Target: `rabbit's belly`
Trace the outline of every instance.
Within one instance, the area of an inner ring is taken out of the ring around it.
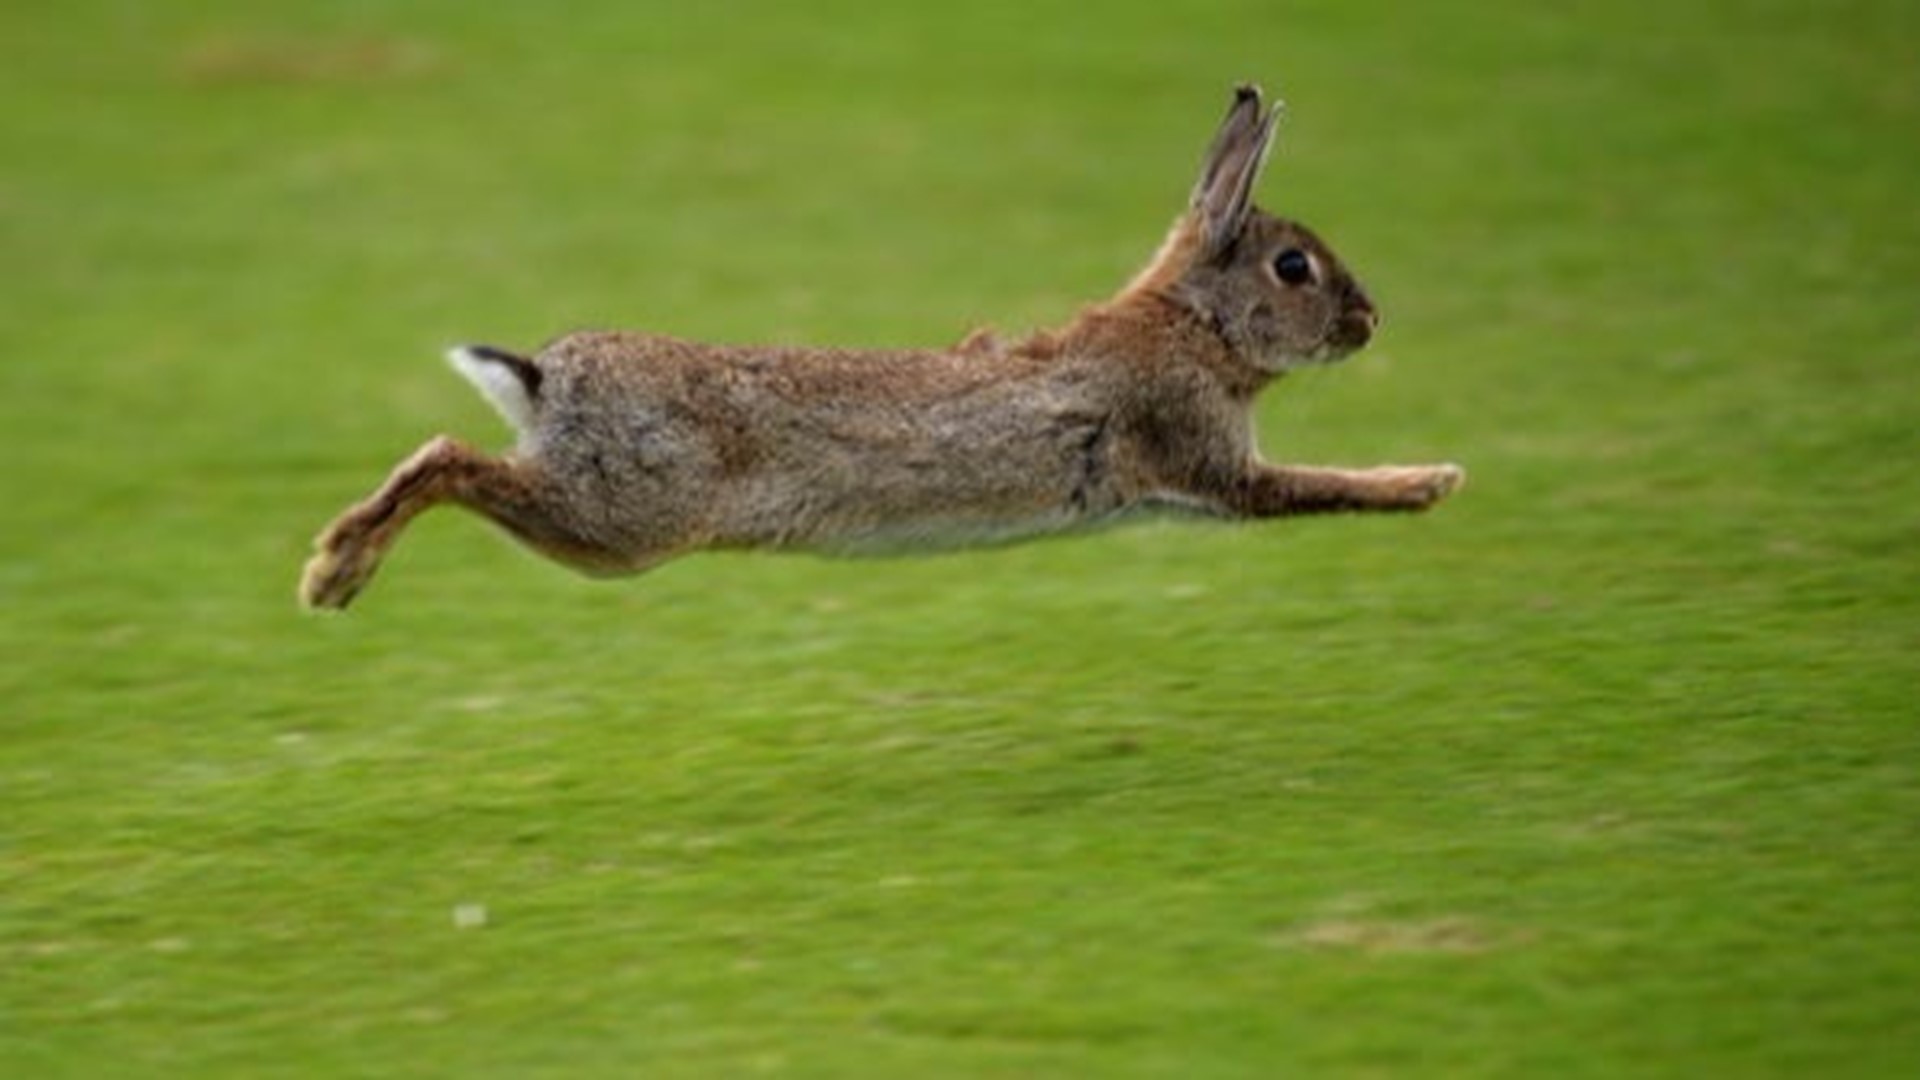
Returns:
[[[857,526],[801,542],[797,547],[826,554],[853,557],[892,556],[949,551],[1014,543],[1039,537],[1099,528],[1105,522],[1068,507],[1017,518],[990,519],[934,516]]]
[[[786,546],[843,557],[880,557],[939,553],[979,547],[1002,546],[1045,537],[1088,533],[1156,519],[1206,517],[1213,514],[1205,507],[1176,499],[1153,497],[1096,510],[1068,505],[1025,515],[994,517],[966,517],[950,515],[930,515],[851,528]]]

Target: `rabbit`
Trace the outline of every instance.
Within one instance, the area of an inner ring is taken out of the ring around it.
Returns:
[[[1264,213],[1250,202],[1280,116],[1254,85],[1239,86],[1185,208],[1153,258],[1111,299],[1088,307],[1063,327],[1014,340],[980,330],[950,348],[874,350],[703,344],[647,332],[573,332],[530,357],[482,344],[453,349],[449,358],[519,433],[515,448],[493,457],[445,435],[430,440],[320,533],[299,587],[308,608],[345,608],[365,586],[408,523],[427,508],[450,503],[478,513],[548,558],[592,575],[631,575],[695,550],[776,549],[847,555],[896,553],[985,544],[1094,527],[1157,510],[1245,520],[1336,511],[1423,511],[1461,486],[1465,471],[1453,464],[1342,469],[1265,463],[1255,448],[1251,406],[1263,388],[1296,366],[1334,362],[1369,342],[1380,318],[1366,291],[1321,239],[1302,225]]]

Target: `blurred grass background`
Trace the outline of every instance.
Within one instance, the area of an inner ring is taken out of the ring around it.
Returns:
[[[10,1076],[187,1075],[1903,1075],[1920,1049],[1920,737],[1914,702],[1920,627],[1920,211],[1920,10],[1908,3],[1222,3],[1101,5],[77,3],[0,8],[0,816],[0,1073]],[[1146,528],[1010,550],[886,564],[714,555],[616,585],[575,580],[455,513],[425,518],[349,618],[302,618],[291,592],[311,532],[436,430],[497,441],[499,422],[436,358],[456,340],[529,346],[573,326],[633,325],[715,340],[914,344],[1054,323],[1123,282],[1176,212],[1231,82],[1252,77],[1293,104],[1261,201],[1318,227],[1357,269],[1386,312],[1383,338],[1344,366],[1282,383],[1261,409],[1268,452],[1298,462],[1464,461],[1472,484],[1431,518]]]

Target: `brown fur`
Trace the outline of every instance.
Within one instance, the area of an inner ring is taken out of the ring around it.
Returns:
[[[450,502],[484,515],[547,556],[590,573],[634,573],[690,550],[736,548],[871,552],[970,544],[1090,527],[1159,507],[1242,519],[1336,511],[1424,509],[1456,488],[1464,475],[1455,465],[1346,469],[1265,464],[1255,449],[1250,410],[1258,392],[1291,366],[1335,359],[1366,343],[1378,319],[1369,299],[1331,251],[1306,228],[1254,209],[1249,199],[1277,119],[1252,88],[1241,88],[1207,157],[1189,207],[1152,261],[1117,295],[1058,329],[1013,342],[979,330],[948,350],[860,350],[705,345],[642,332],[595,332],[566,335],[529,360],[476,349],[471,354],[517,372],[526,410],[518,447],[492,458],[444,436],[432,440],[320,534],[300,588],[310,607],[345,607],[366,583],[410,519],[432,506]],[[1311,260],[1311,280],[1282,281],[1275,256],[1291,249]]]

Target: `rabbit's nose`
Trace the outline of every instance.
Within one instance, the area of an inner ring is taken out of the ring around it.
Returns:
[[[1338,320],[1336,335],[1348,348],[1359,348],[1371,340],[1380,323],[1379,314],[1365,295],[1357,286],[1350,286],[1346,292],[1346,302]]]
[[[1377,310],[1370,305],[1363,303],[1348,307],[1341,321],[1348,329],[1348,334],[1362,344],[1371,339],[1378,328],[1380,320]]]
[[[1347,296],[1349,314],[1364,321],[1369,330],[1376,330],[1380,324],[1380,316],[1367,293],[1355,282],[1349,285]]]
[[[1359,287],[1359,282],[1347,279],[1346,288],[1342,288],[1342,300],[1346,300],[1346,316],[1367,323],[1368,331],[1380,331],[1380,311],[1373,304],[1373,298],[1367,295],[1367,289]]]

